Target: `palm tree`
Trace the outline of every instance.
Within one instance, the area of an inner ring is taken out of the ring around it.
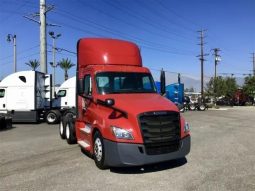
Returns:
[[[66,58],[66,59],[63,58],[62,60],[58,62],[58,66],[59,65],[61,69],[63,69],[65,73],[64,74],[65,82],[68,78],[68,74],[67,71],[72,67],[76,65],[72,63],[70,59]]]
[[[35,60],[29,60],[29,62],[25,63],[25,64],[31,68],[32,68],[33,72],[34,71],[40,66],[40,64],[38,60],[34,59]]]

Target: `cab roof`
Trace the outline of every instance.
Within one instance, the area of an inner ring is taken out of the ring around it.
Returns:
[[[122,40],[102,38],[84,38],[79,40],[77,45],[78,65],[79,68],[83,68],[89,65],[117,65],[138,66],[142,67],[142,60],[138,46],[134,43]]]

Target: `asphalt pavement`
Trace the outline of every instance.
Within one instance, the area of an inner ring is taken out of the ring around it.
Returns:
[[[95,166],[94,161],[83,153],[78,145],[68,145],[65,140],[61,140],[58,133],[58,125],[36,124],[14,124],[12,129],[0,130],[0,190],[34,190],[38,191],[53,190],[83,190],[87,191],[101,190],[106,191],[123,190],[138,191],[142,190],[147,191],[153,190],[158,191],[186,190],[190,191],[195,190],[214,190],[248,191],[255,190],[255,145],[254,141],[255,131],[255,107],[235,107],[222,110],[194,111],[185,112],[183,115],[190,124],[191,128],[192,141],[191,152],[185,159],[158,164],[140,167],[124,168],[112,168],[105,170],[100,170]]]

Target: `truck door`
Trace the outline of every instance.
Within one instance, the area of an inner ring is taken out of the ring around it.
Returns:
[[[0,88],[0,111],[4,111],[7,110],[6,99],[7,95],[6,97],[6,92],[7,88]]]
[[[79,139],[84,140],[88,144],[91,137],[93,117],[93,106],[92,95],[92,91],[91,84],[92,86],[91,79],[91,75],[87,74],[85,74],[84,81],[84,91],[83,96],[79,96],[78,99],[78,115],[77,120],[79,121],[78,125],[80,129]]]

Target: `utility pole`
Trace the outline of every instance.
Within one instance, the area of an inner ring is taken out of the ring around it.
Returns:
[[[253,69],[253,76],[255,76],[255,53],[253,51],[252,55]]]
[[[40,26],[40,62],[41,72],[46,73],[47,73],[47,45],[46,30],[46,26],[59,26],[55,24],[48,24],[46,21],[46,14],[53,9],[54,9],[54,5],[46,6],[46,0],[40,0],[40,14],[37,13],[31,14],[28,16],[23,16],[29,20],[38,23]],[[36,19],[34,18],[39,16],[40,17],[39,21]]]
[[[49,32],[49,34],[53,40],[52,53],[52,57],[53,55],[52,59],[53,59],[51,63],[50,64],[53,68],[53,92],[55,92],[55,81],[56,83],[55,78],[55,69],[57,66],[55,57],[56,49],[56,42],[55,42],[57,38],[58,38],[62,35],[60,34],[55,35],[54,32],[50,31],[52,32]]]
[[[45,0],[40,0],[40,60],[41,72],[46,73],[47,73],[47,50],[46,27],[46,7]]]
[[[14,64],[14,72],[17,72],[17,59],[16,44],[16,35],[14,34],[15,35],[9,34],[7,36],[7,42],[13,42],[13,50]]]
[[[219,48],[216,48],[212,49],[214,52],[214,62],[215,60],[214,66],[215,64],[214,71],[214,84],[213,82],[214,87],[213,87],[214,89],[214,93],[215,105],[216,107],[216,97],[217,97],[216,93],[217,89],[216,84],[217,86],[217,79],[216,81],[217,77],[217,67],[218,63],[220,60],[220,55],[218,54],[220,50]]]
[[[209,54],[204,54],[204,32],[207,30],[199,30],[201,31],[196,31],[200,34],[199,39],[200,39],[200,43],[197,45],[200,45],[200,55],[198,55],[199,59],[201,63],[201,100],[203,103],[204,99],[204,61],[206,60],[203,58]]]
[[[213,48],[215,49],[211,49],[214,51],[214,55],[213,53],[215,60],[214,58],[215,64],[214,79],[216,79],[217,75],[217,68],[218,62],[222,61],[221,60],[220,58],[221,58],[219,54],[218,55],[219,51],[222,51],[218,48]]]

